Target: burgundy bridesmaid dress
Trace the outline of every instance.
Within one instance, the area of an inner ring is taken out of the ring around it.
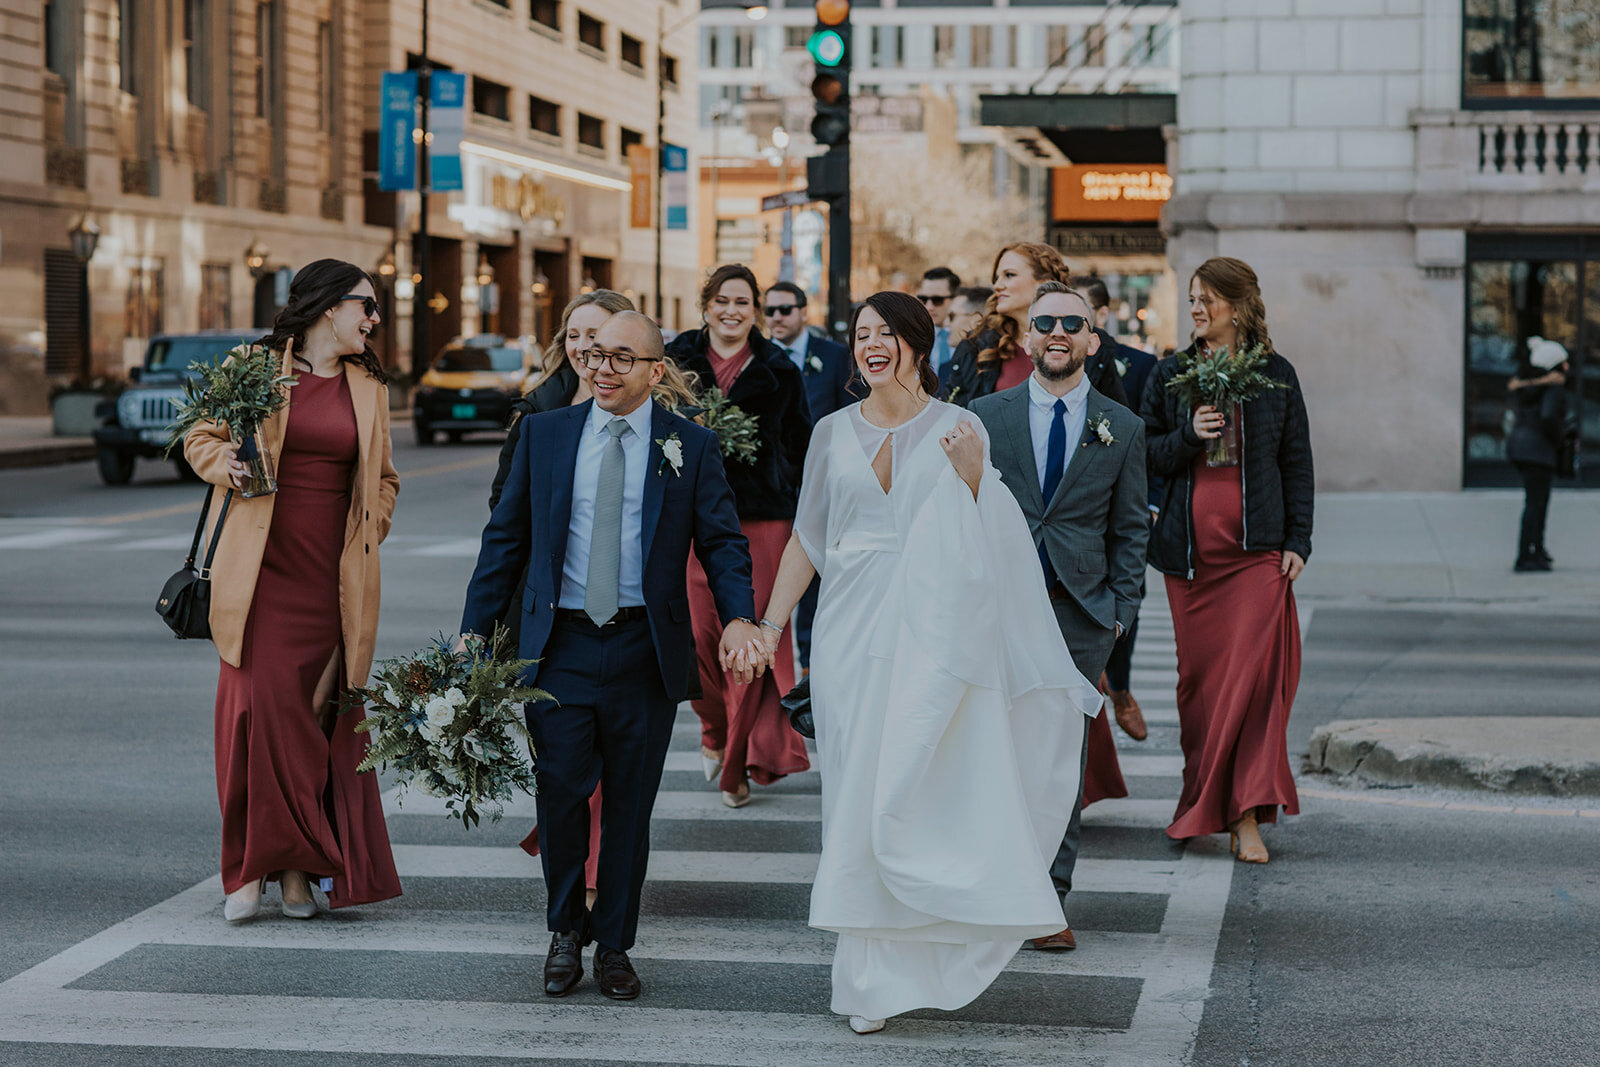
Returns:
[[[345,375],[322,379],[306,372],[292,389],[285,438],[277,459],[278,490],[238,668],[222,663],[215,710],[216,770],[222,817],[222,879],[227,893],[286,869],[304,871],[312,881],[331,878],[330,905],[337,907],[389,899],[400,893],[375,775],[355,773],[367,747],[367,735],[353,732],[359,713],[340,714],[326,731],[311,707],[316,685],[341,641],[339,560],[345,541],[358,453],[358,431]]]
[[[1298,814],[1298,799],[1287,753],[1287,723],[1300,676],[1300,634],[1291,581],[1280,573],[1282,552],[1244,552],[1243,485],[1241,467],[1207,467],[1203,455],[1193,466],[1194,580],[1166,576],[1178,656],[1177,699],[1184,764],[1182,793],[1168,835],[1176,840],[1220,832],[1254,808],[1259,823],[1275,822],[1280,805],[1287,814]]]

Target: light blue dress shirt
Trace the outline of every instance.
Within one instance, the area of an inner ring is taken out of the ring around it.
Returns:
[[[1042,491],[1047,459],[1048,437],[1055,403],[1058,398],[1045,389],[1035,374],[1028,378],[1029,402],[1029,428],[1036,466],[1037,478]],[[1061,398],[1066,402],[1066,411],[1062,417],[1065,423],[1067,448],[1066,463],[1069,467],[1085,433],[1087,401],[1091,384],[1085,374],[1074,389]]]
[[[606,428],[614,416],[593,403],[580,436],[573,478],[572,510],[559,601],[562,609],[584,609],[600,466],[609,435]],[[624,474],[618,607],[643,606],[642,584],[642,516],[644,489],[651,448],[651,427],[654,405],[650,398],[625,417],[632,431],[621,436],[624,453]]]
[[[802,328],[799,335],[792,344],[780,341],[774,337],[773,342],[787,349],[790,360],[804,373],[806,369],[805,362],[808,350],[810,334],[808,330]]]

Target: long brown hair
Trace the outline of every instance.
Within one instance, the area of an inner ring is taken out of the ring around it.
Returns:
[[[699,306],[703,316],[724,284],[732,279],[746,282],[751,290],[754,315],[752,332],[765,333],[766,323],[761,301],[761,289],[752,271],[742,263],[718,265],[708,276],[699,293]]]
[[[1275,351],[1268,331],[1264,304],[1257,275],[1249,265],[1240,259],[1229,257],[1214,257],[1205,261],[1192,275],[1191,284],[1197,279],[1208,290],[1232,306],[1240,344],[1247,348],[1258,346],[1267,354]]]
[[[597,305],[612,314],[624,311],[637,311],[631,299],[616,291],[607,289],[598,289],[572,298],[563,311],[559,325],[545,351],[541,362],[542,374],[534,384],[540,384],[566,364],[565,339],[571,316],[580,308],[591,305]]]
[[[1059,252],[1053,246],[1032,242],[1019,242],[1003,246],[995,257],[990,276],[992,281],[997,273],[1000,261],[1008,252],[1013,252],[1027,260],[1036,282],[1055,281],[1070,285],[1070,270]],[[998,294],[991,293],[985,304],[984,316],[979,332],[996,331],[999,335],[998,344],[979,351],[978,360],[980,364],[1011,359],[1016,356],[1022,331],[1013,318],[998,312]]]
[[[302,363],[306,332],[328,310],[336,306],[362,281],[372,284],[375,294],[377,289],[370,276],[361,268],[349,262],[324,257],[307,264],[295,273],[290,283],[287,304],[276,314],[271,331],[256,342],[280,354],[292,343],[293,358]],[[388,379],[380,361],[370,346],[364,343],[362,353],[340,355],[340,363],[355,363],[381,384],[386,384]]]
[[[869,306],[880,315],[893,334],[910,349],[923,391],[930,397],[938,395],[940,387],[938,375],[930,363],[930,355],[935,341],[935,328],[928,310],[919,300],[907,293],[890,290],[872,294],[856,307],[852,315],[849,331],[852,359],[854,358],[854,341],[857,322],[863,310]]]

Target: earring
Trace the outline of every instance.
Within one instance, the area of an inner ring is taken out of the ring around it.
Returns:
[[[1235,316],[1232,320],[1232,325],[1237,326],[1238,322],[1236,317]]]

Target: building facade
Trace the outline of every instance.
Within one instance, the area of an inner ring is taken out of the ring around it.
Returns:
[[[139,361],[152,333],[266,324],[283,301],[287,278],[278,272],[331,255],[375,268],[387,245],[387,234],[361,222],[360,66],[339,60],[359,49],[363,5],[351,0],[0,0],[8,31],[0,56],[7,87],[0,171],[0,349],[0,411],[42,412],[46,383],[120,374]],[[99,230],[92,257],[81,267],[68,232],[78,225]]]
[[[1325,489],[1445,490],[1515,481],[1504,455],[1508,381],[1535,334],[1567,345],[1574,369],[1572,393],[1589,453],[1600,445],[1600,67],[1600,7],[1576,0],[1264,0],[1244,14],[1227,0],[1181,0],[1185,52],[1171,165],[1177,183],[1164,220],[1181,288],[1206,256],[1230,254],[1250,262],[1261,278],[1274,342],[1299,370],[1311,416],[1319,486]]]

